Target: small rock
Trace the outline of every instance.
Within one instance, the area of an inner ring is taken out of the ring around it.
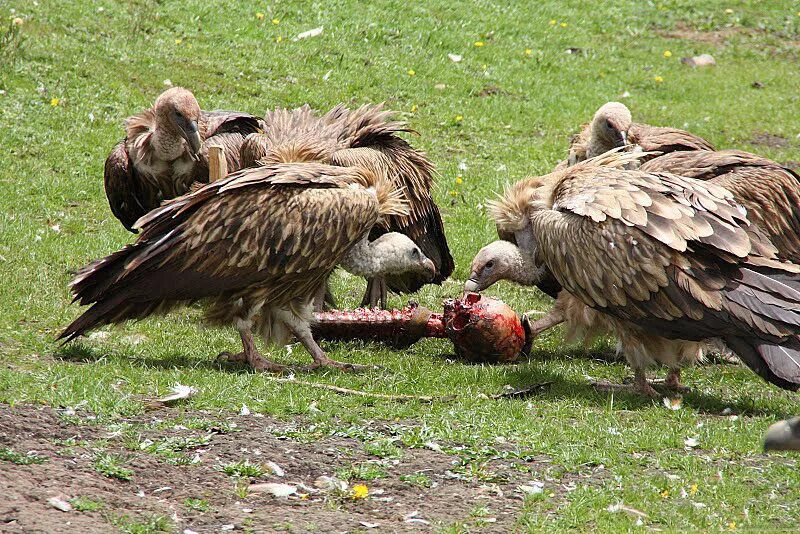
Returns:
[[[758,81],[754,81],[753,83],[752,81],[751,87],[755,89],[763,89],[765,86],[762,82]]]
[[[258,493],[267,493],[280,498],[284,498],[294,494],[297,492],[297,487],[291,485],[280,483],[261,483],[250,485],[248,489],[249,492]]]
[[[364,527],[368,529],[378,528],[380,525],[377,523],[372,523],[364,521],[361,521],[359,524]]]
[[[346,491],[348,487],[348,483],[335,477],[331,477],[323,475],[314,480],[314,487],[328,491],[336,490],[337,491]]]
[[[715,66],[716,64],[715,59],[709,54],[702,54],[697,56],[691,57],[685,57],[681,59],[681,62],[685,64],[694,68],[703,67]]]
[[[64,512],[69,512],[73,510],[73,508],[70,503],[58,497],[52,497],[47,500],[48,504],[57,509]]]
[[[453,54],[449,53],[451,54],[448,54],[448,58],[453,62],[459,62],[462,60],[462,56],[461,55]]]
[[[301,33],[291,40],[296,41],[317,36],[321,35],[323,33],[324,27],[321,26]]]
[[[447,88],[446,84],[442,83],[438,83],[434,85],[434,89],[439,90],[443,90]]]
[[[250,409],[246,406],[248,405],[243,404],[241,408],[240,413],[239,415],[244,416],[250,415],[251,413]]]

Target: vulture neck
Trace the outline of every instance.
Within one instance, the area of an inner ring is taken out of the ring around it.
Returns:
[[[593,120],[591,127],[590,137],[587,148],[586,160],[600,155],[615,148],[615,145],[613,141],[607,139],[602,125],[598,123],[598,120]]]
[[[169,118],[157,112],[156,114],[155,123],[151,136],[151,144],[158,159],[172,161],[183,156],[187,148],[183,138],[169,119]]]
[[[391,268],[393,253],[393,249],[390,237],[392,233],[386,233],[370,243],[367,234],[355,245],[350,250],[341,262],[340,266],[353,275],[365,277],[374,277],[388,272]]]
[[[533,255],[518,247],[514,247],[513,252],[510,258],[509,280],[525,286],[531,286],[535,285],[541,281],[546,270],[546,266],[542,265],[537,265],[533,258]]]

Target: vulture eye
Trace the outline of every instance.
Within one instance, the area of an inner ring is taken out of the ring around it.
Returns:
[[[485,268],[487,269],[491,269],[493,268],[495,263],[494,260],[490,260],[485,264]]]
[[[613,130],[614,128],[614,127],[611,120],[609,119],[606,120],[606,125],[608,129]]]
[[[417,248],[416,248],[412,250],[412,257],[416,259],[420,257],[420,250]]]

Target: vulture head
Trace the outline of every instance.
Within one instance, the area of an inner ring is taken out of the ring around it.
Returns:
[[[419,247],[408,237],[398,232],[389,232],[370,242],[365,239],[362,245],[354,247],[341,263],[342,267],[353,275],[368,277],[379,277],[389,275],[400,275],[410,273],[421,274],[433,279],[436,273],[436,269],[433,262],[423,254]]]
[[[489,287],[500,280],[507,280],[528,286],[535,285],[543,279],[546,273],[546,267],[537,265],[516,245],[508,241],[497,240],[482,248],[473,259],[470,277],[465,284],[464,290],[478,292]]]
[[[591,124],[591,132],[593,144],[598,147],[597,154],[616,148],[625,146],[628,142],[627,133],[632,123],[632,117],[630,111],[624,104],[617,102],[608,102],[599,108],[594,117]]]
[[[198,127],[201,111],[198,103],[194,96],[189,90],[179,87],[175,87],[167,90],[160,95],[155,102],[154,110],[156,121],[159,126],[171,131],[184,139],[190,147],[192,155],[195,156],[200,152],[202,140]]]

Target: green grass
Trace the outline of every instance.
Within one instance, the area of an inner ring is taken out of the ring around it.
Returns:
[[[42,464],[48,460],[48,458],[37,454],[35,452],[31,451],[25,454],[15,451],[11,448],[3,447],[0,450],[0,460],[12,463],[18,465]]]
[[[384,367],[358,376],[326,371],[305,378],[373,392],[458,396],[452,403],[417,404],[375,401],[274,382],[241,369],[216,366],[212,357],[224,350],[239,350],[236,332],[199,327],[200,310],[193,308],[104,331],[103,335],[60,348],[52,340],[81,310],[71,303],[67,284],[73,271],[133,240],[109,212],[102,190],[103,158],[122,134],[122,119],[152,103],[167,79],[191,88],[205,108],[241,109],[259,114],[270,107],[308,104],[319,109],[384,100],[421,134],[410,141],[430,154],[440,173],[436,192],[457,266],[451,283],[425,289],[413,298],[432,308],[459,292],[474,252],[495,237],[482,205],[509,181],[548,170],[565,155],[568,138],[606,100],[624,98],[638,121],[689,128],[721,147],[748,149],[781,161],[800,160],[798,107],[800,19],[796,2],[662,0],[655,2],[620,0],[590,6],[580,1],[500,2],[303,1],[251,4],[229,0],[98,2],[6,0],[0,10],[0,89],[0,330],[0,402],[73,406],[81,401],[105,423],[143,411],[142,396],[161,395],[176,381],[199,389],[186,408],[233,414],[245,403],[254,411],[298,420],[298,433],[311,440],[374,420],[403,421],[397,445],[423,447],[428,442],[469,448],[463,473],[492,477],[480,469],[501,439],[523,465],[528,457],[546,455],[550,468],[531,477],[579,475],[602,464],[604,475],[570,492],[527,499],[519,526],[533,530],[632,530],[637,519],[607,508],[620,502],[646,513],[645,525],[670,530],[794,528],[800,518],[794,495],[800,479],[793,461],[760,454],[761,435],[770,423],[797,411],[797,397],[767,385],[746,369],[727,366],[702,367],[686,372],[685,380],[694,390],[675,413],[648,399],[598,393],[586,384],[586,375],[620,381],[629,373],[623,364],[605,361],[613,345],[608,339],[587,350],[564,346],[559,329],[538,338],[531,360],[512,366],[494,367],[447,362],[448,342],[430,339],[401,352],[363,343],[325,344],[333,358]],[[546,309],[550,303],[538,291],[501,283],[490,291],[518,310]],[[552,388],[532,398],[491,400],[484,395],[552,379]],[[364,281],[337,273],[333,287],[343,305],[357,304]],[[678,58],[705,52],[715,55],[717,68],[691,70]],[[788,138],[788,147],[763,147],[750,142],[761,130]],[[306,361],[305,351],[275,349],[269,356],[285,362]],[[321,36],[295,42],[290,37],[319,25],[326,28]],[[699,450],[688,452],[682,447],[687,436],[699,438]],[[669,38],[664,32],[696,32],[696,38]],[[6,27],[13,8],[24,25]],[[463,55],[461,63],[448,60],[447,53]],[[695,483],[697,494],[681,497]]]
[[[224,465],[220,468],[222,472],[231,477],[244,478],[258,478],[266,473],[262,465],[251,463],[248,458],[236,462],[232,462]]]
[[[69,500],[69,502],[76,511],[83,512],[93,512],[98,510],[102,508],[104,504],[100,501],[97,501],[91,498],[83,496],[77,496]]]
[[[114,478],[123,481],[130,481],[133,477],[133,471],[123,466],[124,461],[122,458],[103,452],[97,452],[93,464],[93,468],[99,473],[109,478]]]

